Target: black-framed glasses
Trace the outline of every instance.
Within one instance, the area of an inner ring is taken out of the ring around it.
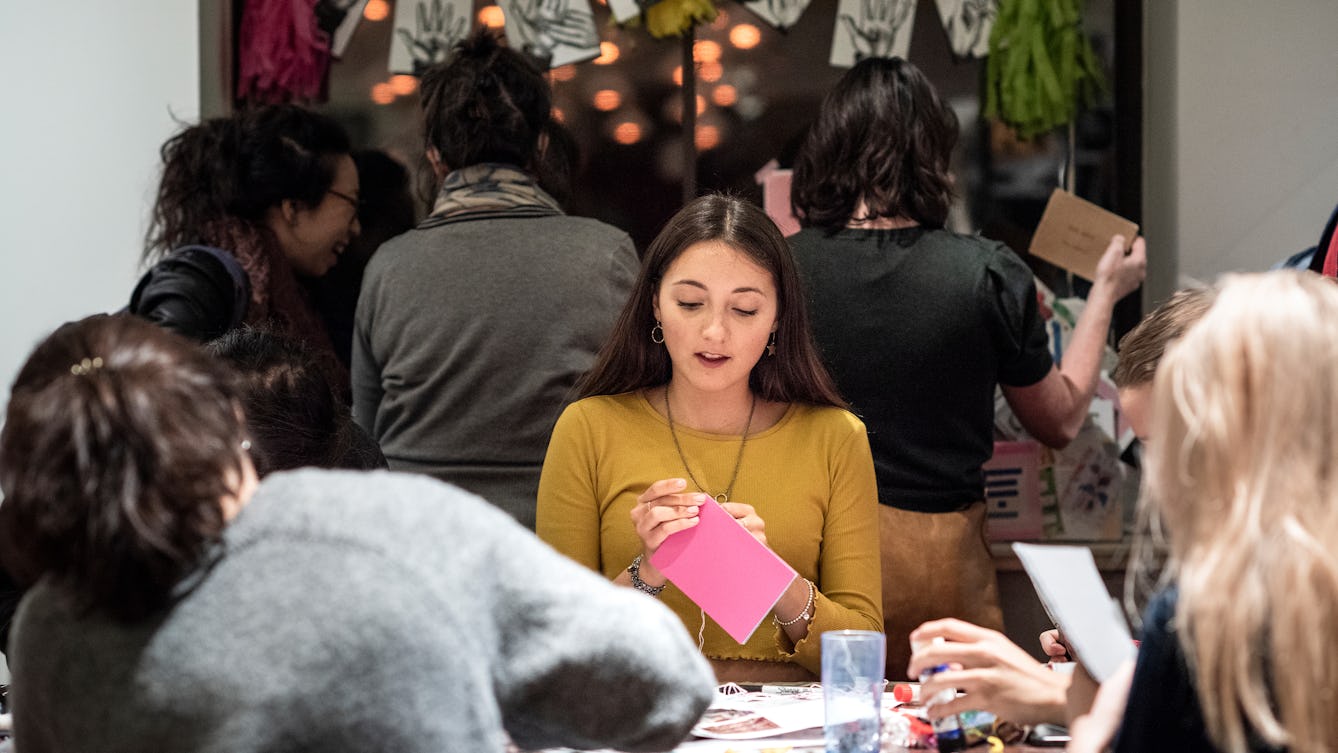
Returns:
[[[327,193],[335,196],[349,203],[355,210],[355,212],[360,212],[363,206],[362,201],[357,197],[351,196],[335,189],[327,189]]]

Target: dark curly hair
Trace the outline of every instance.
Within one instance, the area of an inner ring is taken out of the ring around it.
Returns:
[[[238,220],[259,227],[268,209],[290,199],[310,207],[319,204],[334,181],[338,156],[350,154],[350,141],[341,126],[329,117],[292,105],[271,105],[243,111],[232,116],[210,119],[186,128],[169,139],[161,149],[163,169],[146,239],[145,261],[151,261],[185,244],[217,244],[209,231],[221,222]]]
[[[423,74],[420,87],[426,145],[435,148],[450,171],[481,163],[502,163],[528,168],[535,159],[539,137],[551,115],[551,93],[547,81],[523,54],[501,45],[496,35],[486,29],[479,29],[457,44],[453,56],[446,62],[432,66]]]
[[[230,370],[187,340],[138,317],[98,315],[60,327],[34,350],[15,379],[0,440],[0,487],[5,494],[6,563],[26,580],[49,577],[69,591],[78,607],[125,620],[138,620],[168,605],[174,585],[198,568],[226,525],[220,501],[234,494],[243,474],[241,442],[246,438],[237,387]]]
[[[952,199],[952,181],[949,171],[950,157],[958,136],[958,118],[919,69],[905,59],[895,58],[866,58],[849,70],[826,96],[817,120],[809,131],[794,165],[791,207],[804,226],[831,229],[843,227],[852,219],[909,218],[928,228],[943,228]],[[854,217],[861,200],[866,204],[867,216]]]

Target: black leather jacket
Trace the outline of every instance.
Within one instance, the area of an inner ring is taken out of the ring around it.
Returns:
[[[143,275],[132,295],[127,311],[148,319],[163,327],[197,341],[204,342],[218,337],[244,322],[250,298],[249,278],[235,257],[221,249],[196,245],[181,247],[162,259]]]

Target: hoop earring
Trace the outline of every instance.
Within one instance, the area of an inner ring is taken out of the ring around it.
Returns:
[[[776,334],[774,330],[770,335],[766,348],[766,356],[774,356],[776,349]]]
[[[664,341],[664,336],[661,324],[657,321],[656,325],[651,329],[651,339],[654,344],[662,344]]]

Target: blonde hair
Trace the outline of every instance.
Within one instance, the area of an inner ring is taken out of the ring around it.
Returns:
[[[1232,753],[1249,749],[1251,739],[1303,751],[1330,751],[1338,741],[1338,692],[1338,467],[1338,286],[1306,271],[1225,276],[1212,309],[1169,349],[1156,377],[1142,520],[1164,523],[1169,556],[1164,580],[1178,583],[1180,597],[1174,622],[1194,676],[1207,730],[1216,745]]]

